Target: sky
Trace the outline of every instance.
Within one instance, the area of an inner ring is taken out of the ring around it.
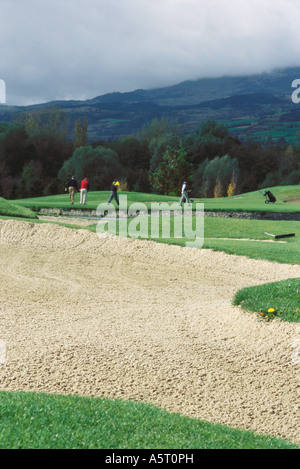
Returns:
[[[300,66],[300,0],[0,0],[0,78],[1,82],[0,101],[5,88],[5,102],[9,105],[27,105],[67,99],[88,99],[108,93],[158,88],[204,77],[221,77],[225,75],[241,75],[268,72],[276,68]]]

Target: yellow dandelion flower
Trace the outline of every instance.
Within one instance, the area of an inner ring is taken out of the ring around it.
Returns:
[[[269,308],[268,311],[268,313],[272,313],[276,311],[275,310],[274,308]]]

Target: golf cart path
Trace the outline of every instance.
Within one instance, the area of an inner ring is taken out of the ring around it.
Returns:
[[[0,390],[43,392],[138,400],[195,418],[282,437],[300,443],[300,366],[293,358],[295,340],[300,339],[300,325],[276,322],[266,323],[232,305],[233,296],[240,288],[300,276],[300,266],[283,265],[202,249],[184,248],[151,242],[106,236],[102,238],[85,230],[72,230],[56,225],[1,220],[0,225],[0,278],[2,289],[2,299],[0,307],[0,339],[6,343],[6,363],[0,365]],[[274,305],[275,299],[270,298],[270,307]]]

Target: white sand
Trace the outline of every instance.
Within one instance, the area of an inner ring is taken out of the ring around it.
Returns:
[[[0,389],[94,396],[137,400],[155,404],[168,410],[200,419],[286,438],[300,444],[300,365],[292,361],[293,344],[300,336],[300,325],[275,321],[267,324],[231,305],[236,291],[243,287],[300,276],[300,266],[281,265],[205,250],[189,249],[146,241],[105,237],[99,239],[97,235],[83,230],[72,230],[52,224],[38,224],[14,221],[0,221],[1,270],[0,340],[4,340],[7,348],[6,363],[0,365]]]

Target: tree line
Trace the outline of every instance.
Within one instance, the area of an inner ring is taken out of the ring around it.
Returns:
[[[227,127],[214,120],[206,120],[192,133],[184,134],[179,124],[168,119],[155,119],[143,128],[138,134],[117,139],[109,142],[104,140],[88,142],[88,122],[86,118],[76,120],[71,139],[66,115],[57,108],[50,108],[46,111],[35,110],[21,114],[14,123],[0,123],[0,195],[7,199],[13,199],[51,195],[62,193],[67,180],[73,175],[79,180],[84,177],[90,178],[90,190],[100,191],[109,189],[113,179],[118,178],[123,189],[139,192],[179,195],[183,179],[187,180],[192,192],[193,197],[224,197],[277,185],[300,184],[300,145],[291,145],[284,141],[276,144],[264,144],[251,140],[243,142],[230,136]]]

